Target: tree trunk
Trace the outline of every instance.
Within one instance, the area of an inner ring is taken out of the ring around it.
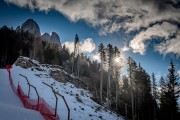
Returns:
[[[107,89],[107,105],[109,108],[109,97],[110,89],[109,91],[110,85],[110,70],[108,70],[108,76]]]
[[[132,120],[134,120],[134,101],[133,90],[132,85],[131,72],[130,73],[130,79],[131,91],[131,97],[132,109]]]
[[[77,76],[79,79],[79,54],[77,57]]]
[[[118,77],[118,73],[116,69],[116,110],[118,110],[118,99],[119,89],[118,88],[119,84]]]
[[[103,74],[102,63],[101,63],[100,76],[100,98],[102,104],[102,99],[103,87]]]
[[[112,76],[111,71],[110,69],[109,80],[109,107],[111,107],[111,96],[112,98],[111,93],[111,74]]]

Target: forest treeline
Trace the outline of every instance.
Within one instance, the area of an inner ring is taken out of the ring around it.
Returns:
[[[69,59],[70,55],[68,51],[64,45],[64,48],[63,49],[59,49],[57,44],[53,44],[45,42],[42,38],[34,36],[34,35],[28,32],[25,32],[21,30],[17,31],[12,28],[8,28],[7,26],[3,26],[0,30],[1,43],[0,46],[0,66],[3,67],[4,67],[8,64],[13,64],[19,56],[26,56],[39,61],[42,63],[55,64],[62,65],[63,61],[65,61]]]
[[[33,35],[27,32],[14,30],[5,26],[0,28],[0,36],[1,40],[0,49],[0,67],[4,67],[8,64],[13,64],[19,56],[26,56],[30,58],[38,60],[41,63],[54,64],[62,66],[66,70],[75,75],[79,79],[85,80],[84,79],[88,80],[88,84],[93,88],[92,94],[95,95],[93,99],[108,108],[113,110],[122,115],[127,119],[138,120],[180,120],[180,112],[178,104],[178,100],[180,92],[180,86],[178,80],[180,76],[176,75],[175,66],[172,59],[170,62],[168,70],[167,68],[168,73],[166,77],[162,77],[159,81],[152,72],[150,76],[140,64],[135,62],[132,57],[128,57],[123,64],[121,52],[117,47],[110,44],[105,46],[101,43],[99,46],[100,62],[93,61],[88,58],[79,52],[79,47],[80,43],[78,35],[76,33],[74,40],[74,52],[70,54],[65,44],[61,50],[56,44],[47,43],[40,38]],[[125,63],[127,67],[127,75],[121,75],[122,67]]]

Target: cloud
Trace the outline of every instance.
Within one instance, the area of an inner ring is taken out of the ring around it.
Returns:
[[[68,42],[70,41],[63,43],[63,47],[65,44],[66,48],[68,48],[68,49],[71,54],[74,50],[74,42]]]
[[[47,12],[51,10],[55,10],[67,17],[70,21],[75,22],[81,20],[85,22],[91,26],[99,29],[99,35],[105,35],[115,33],[121,31],[119,30],[124,30],[126,34],[131,33],[135,33],[135,37],[130,42],[130,46],[134,52],[137,52],[143,55],[146,51],[147,45],[145,42],[150,41],[152,38],[157,37],[165,38],[166,41],[155,47],[160,53],[165,54],[172,52],[180,55],[180,53],[176,48],[172,48],[172,44],[179,43],[178,39],[178,35],[176,35],[178,28],[171,24],[180,24],[180,11],[179,7],[180,1],[178,0],[4,0],[5,2],[16,5],[22,7],[28,8],[32,10],[36,9],[38,10]],[[177,38],[169,40],[168,37],[173,31]],[[167,32],[170,31],[171,33]]]
[[[133,39],[133,40],[130,41],[129,45],[133,50],[134,53],[140,53],[141,55],[145,54],[146,48],[147,48],[147,44],[146,44],[147,42],[152,40],[154,38],[162,38],[166,40],[167,40],[177,32],[177,28],[176,25],[171,24],[166,22],[161,23],[163,24],[158,24],[148,28],[148,29],[145,30],[136,35]],[[166,52],[166,50],[164,50],[164,46],[169,43],[167,43],[156,47],[156,49],[159,51],[163,51],[160,53]],[[175,42],[177,42],[176,39]]]
[[[162,54],[165,55],[169,53],[172,53],[178,56],[179,58],[180,54],[180,47],[179,49],[180,45],[180,32],[179,30],[175,38],[168,40],[164,42],[162,42],[158,45],[154,46],[156,47],[154,48]]]
[[[92,38],[87,38],[87,39],[83,41],[80,45],[80,49],[81,53],[90,53],[94,51],[96,47],[94,42]]]
[[[156,22],[167,21],[179,22],[180,16],[179,11],[180,13],[180,10],[173,7],[173,5],[178,4],[179,0],[165,0],[167,1],[161,0],[4,0],[5,2],[14,4],[21,7],[26,7],[32,9],[32,10],[37,9],[41,11],[45,11],[47,12],[53,9],[61,13],[65,16],[71,21],[75,22],[79,20],[83,20],[94,27],[99,27],[100,29],[100,34],[104,34],[117,32],[118,31],[122,28],[129,32],[133,31],[138,30],[143,27],[148,28],[151,24],[155,24]]]
[[[124,45],[122,49],[121,47],[121,51],[125,52],[130,50],[130,49],[126,44],[125,47]]]
[[[94,51],[96,47],[94,42],[92,38],[88,38],[86,39],[82,42],[80,44],[80,53],[90,53]],[[64,45],[68,48],[70,53],[72,53],[74,50],[74,42],[66,42],[62,45]]]
[[[96,53],[92,55],[91,54],[91,58],[92,60],[100,62],[101,61],[100,58],[100,53],[98,52]]]

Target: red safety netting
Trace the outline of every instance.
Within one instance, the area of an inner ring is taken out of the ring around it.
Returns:
[[[46,120],[59,120],[59,118],[57,114],[55,117],[55,109],[54,109],[50,106],[48,105],[46,101],[42,98],[39,98],[39,102],[38,99],[34,100],[27,97],[29,96],[25,95],[20,86],[19,84],[18,86],[18,90],[17,88],[18,94],[21,100],[25,107],[26,108],[36,110],[40,112],[44,117]]]
[[[43,115],[46,120],[59,120],[59,116],[54,114],[56,113],[55,109],[50,106],[49,105],[43,98],[40,99],[39,110],[42,115]]]
[[[19,85],[18,84],[18,89],[17,89],[19,97],[21,100],[25,108],[36,110],[38,111],[38,100],[36,100],[30,99],[27,95],[26,96],[22,90],[21,86]]]
[[[10,65],[7,65],[6,68],[8,72],[10,85],[15,94],[17,94],[17,91],[15,86],[12,80],[11,73],[10,71],[11,67]]]
[[[6,66],[6,68],[9,74],[9,78],[10,84],[14,92],[18,95],[22,102],[25,108],[32,109],[40,112],[46,120],[59,120],[59,116],[56,114],[54,113],[56,113],[55,109],[50,106],[49,105],[43,98],[39,98],[34,100],[28,97],[23,91],[20,85],[18,85],[17,90],[12,80],[11,74],[10,70],[11,66]]]

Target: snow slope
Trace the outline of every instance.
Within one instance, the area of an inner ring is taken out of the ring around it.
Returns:
[[[52,86],[54,90],[64,96],[70,109],[70,119],[73,120],[121,120],[125,119],[121,116],[118,116],[104,107],[98,104],[91,99],[92,95],[89,91],[79,88],[78,88],[74,85],[68,82],[64,83],[61,83],[53,79],[50,75],[50,71],[62,71],[62,69],[54,68],[47,65],[42,65],[37,62],[38,61],[31,60],[28,58],[23,58],[23,61],[20,61],[24,64],[31,64],[35,65],[27,68],[23,68],[19,66],[13,65],[11,70],[13,81],[14,81],[16,87],[18,83],[22,86],[23,92],[24,90],[26,94],[28,90],[26,79],[19,75],[20,74],[21,74],[25,76],[29,79],[30,84],[34,85],[36,87],[40,97],[44,98],[47,103],[54,108],[55,104],[55,99],[54,95],[49,87],[43,84],[42,82],[44,82],[47,84]],[[64,103],[62,98],[58,95],[58,107],[57,112],[61,120],[67,120],[68,115],[68,111]],[[31,91],[30,96],[35,99],[37,98],[35,92]],[[31,61],[31,63],[28,62]]]
[[[19,107],[8,104],[2,103],[0,101],[0,120],[44,120],[44,119],[40,113],[36,111],[28,109],[22,108],[24,107]]]
[[[24,108],[23,105],[20,100],[17,96],[13,91],[11,87],[10,86],[8,78],[8,74],[7,70],[3,69],[0,69],[0,120],[44,120],[44,119],[40,113],[36,111]]]
[[[1,103],[5,103],[11,105],[17,106],[19,107],[23,107],[23,104],[22,103],[16,94],[15,95],[10,85],[8,78],[8,74],[7,70],[0,69],[0,101]]]

